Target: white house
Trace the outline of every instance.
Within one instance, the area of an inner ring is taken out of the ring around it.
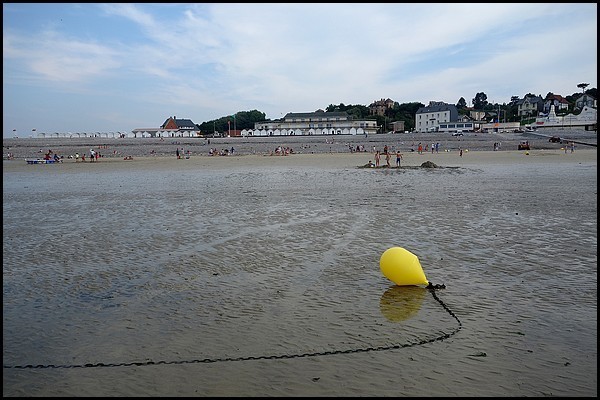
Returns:
[[[354,120],[345,112],[326,112],[322,110],[318,110],[314,112],[304,113],[289,113],[285,115],[283,119],[255,123],[255,129],[246,129],[241,132],[241,136],[287,136],[296,135],[300,136],[305,135],[340,135],[373,134],[377,133],[378,128],[376,120]]]
[[[590,107],[597,108],[597,104],[596,99],[586,93],[575,100],[575,108],[582,109],[586,106]]]
[[[539,112],[543,112],[544,100],[539,96],[525,96],[525,99],[519,99],[517,102],[518,115],[522,117],[537,117]]]
[[[472,123],[470,129],[464,127],[465,122],[458,123],[458,111],[455,105],[439,102],[430,101],[428,106],[421,107],[416,111],[415,120],[415,132],[429,132],[456,130],[473,130]],[[454,126],[452,128],[448,128],[449,123]],[[462,124],[462,127],[455,126]],[[444,124],[444,128],[440,126]]]

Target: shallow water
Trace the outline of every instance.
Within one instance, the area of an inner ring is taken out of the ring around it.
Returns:
[[[539,162],[531,165],[488,165],[438,169],[380,170],[330,167],[243,166],[224,169],[77,170],[69,171],[38,169],[3,174],[3,395],[12,396],[597,396],[597,164]],[[418,256],[429,281],[447,286],[433,295],[424,288],[394,286],[379,270],[379,256],[391,246],[402,246]]]

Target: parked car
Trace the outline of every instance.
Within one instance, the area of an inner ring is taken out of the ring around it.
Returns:
[[[554,143],[562,143],[562,141],[560,137],[556,136],[551,136],[553,137],[549,138],[549,142]]]
[[[460,130],[454,133],[452,133],[452,136],[463,136],[462,130],[461,132]]]

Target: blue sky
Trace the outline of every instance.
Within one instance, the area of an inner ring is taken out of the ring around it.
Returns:
[[[187,118],[198,124],[242,111],[259,110],[272,120],[291,112],[310,112],[342,103],[367,105],[384,97],[401,103],[439,101],[456,104],[462,96],[469,105],[477,93],[484,92],[491,103],[508,103],[511,97],[532,93],[544,96],[549,92],[566,96],[579,91],[576,84],[587,83],[597,88],[597,3],[491,3],[487,4],[449,3],[355,3],[339,4],[317,3],[196,3],[105,3],[80,4],[3,3],[3,137],[28,137],[37,132],[112,132],[160,126],[168,117]]]

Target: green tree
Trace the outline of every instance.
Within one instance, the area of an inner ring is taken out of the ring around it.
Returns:
[[[400,104],[396,102],[392,109],[392,113],[389,115],[391,122],[404,121],[405,125],[405,130],[412,131],[415,127],[415,117],[416,113],[419,108],[424,107],[424,104],[417,102],[404,103]]]
[[[368,107],[363,105],[352,105],[354,106],[349,106],[345,111],[354,119],[364,119],[369,117],[370,115],[370,111]]]
[[[484,92],[480,92],[476,94],[475,98],[472,99],[472,103],[475,109],[478,110],[483,110],[488,103],[487,100],[487,96]]]
[[[257,110],[251,110],[249,111],[240,111],[234,114],[234,116],[230,115],[218,118],[218,119],[207,121],[197,125],[197,126],[203,135],[212,134],[214,131],[219,132],[227,132],[229,128],[234,129],[233,119],[235,115],[235,128],[239,130],[248,129],[254,129],[255,122],[266,121],[266,114]]]
[[[331,104],[326,107],[325,112],[346,112],[354,119],[362,119],[366,118],[370,115],[370,111],[368,107],[363,105],[346,105],[343,103],[338,104],[340,105],[335,105]]]
[[[581,89],[582,89],[582,94],[585,94],[585,89],[588,85],[589,87],[589,83],[581,83],[576,86]]]

